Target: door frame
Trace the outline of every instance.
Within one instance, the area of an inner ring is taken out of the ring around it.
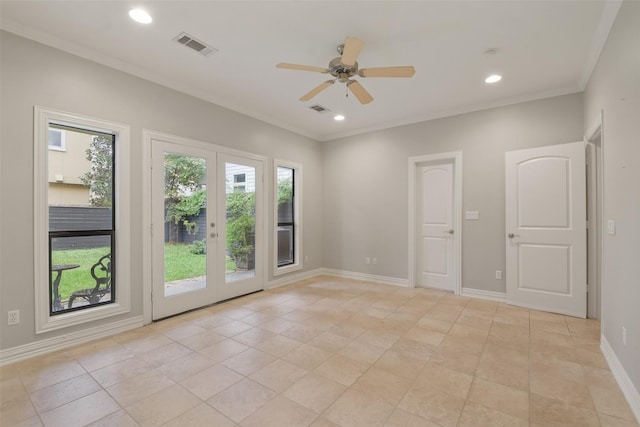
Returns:
[[[416,206],[421,197],[417,192],[416,179],[419,168],[426,163],[436,164],[451,163],[453,167],[454,190],[453,201],[453,227],[454,231],[453,238],[453,255],[454,295],[461,295],[462,291],[461,280],[461,253],[462,231],[462,151],[435,154],[411,157],[408,160],[408,284],[409,288],[415,288],[417,276],[416,268],[417,264],[416,257],[416,236],[417,228],[415,223],[416,219]]]
[[[271,163],[267,161],[267,157],[215,144],[143,128],[142,137],[142,247],[143,321],[144,325],[152,323],[152,219],[151,193],[152,183],[152,164],[151,160],[152,146],[152,140],[156,139],[176,144],[187,144],[205,150],[242,157],[262,162],[264,198],[262,196],[263,222],[262,228],[264,235],[261,246],[263,272],[259,276],[262,281],[263,290],[267,283],[268,277],[267,263],[268,259],[268,236],[269,230],[267,205],[270,198],[266,195],[271,194],[271,181],[263,176],[270,176],[271,170]]]
[[[588,202],[587,209],[589,221],[588,228],[590,232],[587,241],[588,294],[587,299],[587,318],[601,319],[601,279],[602,275],[605,233],[604,220],[604,153],[603,110],[597,117],[592,121],[590,126],[585,133],[584,140],[587,144],[587,159],[590,163],[587,168],[587,192]]]

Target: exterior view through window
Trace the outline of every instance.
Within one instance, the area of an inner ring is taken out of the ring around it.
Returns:
[[[295,226],[294,217],[294,190],[295,186],[294,179],[294,169],[285,167],[277,166],[277,202],[278,206],[277,211],[277,263],[278,267],[294,264],[296,261],[294,256],[295,252],[294,241]]]
[[[115,301],[115,256],[114,175],[115,135],[77,128],[51,124],[49,130],[47,165],[48,172],[47,189],[48,211],[49,261],[50,276],[49,287],[49,306],[51,315],[77,310]]]

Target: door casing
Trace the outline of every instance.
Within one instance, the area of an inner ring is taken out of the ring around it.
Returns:
[[[422,197],[417,192],[416,179],[419,169],[426,163],[432,164],[449,163],[453,165],[454,192],[453,199],[453,255],[454,295],[460,295],[462,291],[461,280],[461,252],[462,230],[462,163],[463,157],[461,151],[456,151],[429,155],[410,157],[408,163],[408,284],[411,288],[416,287],[417,279],[416,246],[417,242],[416,211],[417,204]]]

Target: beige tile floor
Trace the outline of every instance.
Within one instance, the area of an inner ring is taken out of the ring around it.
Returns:
[[[597,426],[614,427],[638,426],[599,349],[599,323],[535,311],[423,289],[410,289],[329,277],[320,277],[273,290],[262,292],[175,317],[116,336],[0,368],[0,423],[2,427],[19,426],[244,426],[368,426],[474,426]]]

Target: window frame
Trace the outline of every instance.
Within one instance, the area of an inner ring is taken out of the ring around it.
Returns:
[[[34,110],[34,277],[35,315],[36,334],[39,334],[130,312],[130,132],[128,125],[98,119],[41,107],[35,105]],[[104,133],[114,133],[117,145],[115,152],[115,195],[117,199],[114,210],[115,228],[115,252],[117,267],[114,280],[118,287],[114,302],[80,310],[51,314],[50,307],[49,227],[48,214],[48,132],[51,124],[73,127]]]
[[[273,176],[273,194],[274,216],[273,225],[274,229],[273,236],[273,275],[276,276],[296,271],[303,270],[303,263],[301,259],[303,251],[302,250],[302,192],[303,176],[301,164],[280,159],[274,159]],[[278,267],[278,167],[288,168],[293,170],[293,231],[294,235],[293,239],[294,251],[293,251],[294,263]]]

